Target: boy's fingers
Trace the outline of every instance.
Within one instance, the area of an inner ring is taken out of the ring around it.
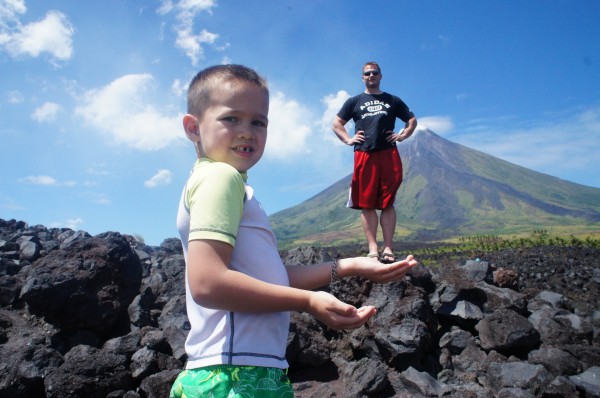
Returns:
[[[344,316],[348,316],[351,317],[356,315],[357,314],[357,310],[354,306],[346,304],[344,308],[341,308],[341,310],[340,314]]]
[[[367,316],[369,317],[375,314],[376,312],[376,308],[372,306],[362,306],[364,307],[360,307],[357,311],[357,315],[358,314],[364,317]]]
[[[355,315],[347,317],[342,317],[338,319],[338,325],[337,325],[339,329],[354,329],[359,327],[363,325],[376,313],[376,309],[371,306],[366,306],[358,309]]]

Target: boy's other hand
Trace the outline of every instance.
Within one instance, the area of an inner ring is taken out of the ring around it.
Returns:
[[[316,291],[311,298],[308,312],[312,314],[317,319],[324,323],[329,327],[336,330],[347,329],[354,329],[360,327],[370,319],[376,312],[375,306],[365,306],[358,309],[351,305],[344,303],[329,293],[321,291]]]

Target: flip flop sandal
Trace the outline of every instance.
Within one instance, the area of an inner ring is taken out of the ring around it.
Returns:
[[[394,253],[390,252],[382,252],[381,256],[380,256],[379,260],[381,263],[388,264],[393,263],[397,261],[395,256]]]
[[[373,258],[378,258],[379,256],[380,255],[376,252],[372,252],[368,253],[366,257]]]

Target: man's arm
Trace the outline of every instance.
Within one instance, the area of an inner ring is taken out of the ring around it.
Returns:
[[[405,140],[411,136],[415,130],[417,125],[417,120],[415,116],[413,116],[406,122],[403,130],[397,134],[392,131],[386,132],[389,134],[387,138],[388,142],[397,143],[401,142]]]
[[[417,126],[417,120],[415,116],[414,116],[408,120],[405,124],[405,126],[403,130],[400,135],[400,139],[398,141],[400,142],[408,138],[412,135],[415,130]]]
[[[351,145],[363,143],[365,138],[364,137],[364,131],[358,131],[355,136],[351,138],[348,133],[345,127],[347,121],[343,119],[336,115],[332,127],[334,132],[341,141],[347,145]]]

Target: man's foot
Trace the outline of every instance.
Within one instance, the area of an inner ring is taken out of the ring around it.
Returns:
[[[377,252],[369,252],[367,255],[367,257],[372,258],[377,258],[379,257],[379,253]]]
[[[383,251],[379,259],[380,262],[386,264],[388,264],[396,262],[396,257],[393,252]]]

